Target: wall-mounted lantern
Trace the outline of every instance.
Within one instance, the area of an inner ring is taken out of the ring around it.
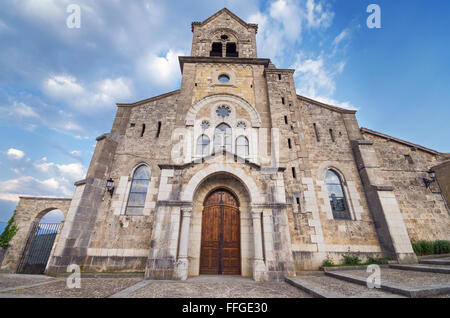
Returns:
[[[114,185],[114,180],[111,178],[107,180],[106,187],[108,192],[110,193],[111,197],[113,196],[115,188]]]
[[[429,171],[428,174],[429,174],[431,179],[423,178],[423,181],[427,189],[428,188],[429,188],[431,184],[432,183],[436,181],[436,175],[434,171]]]

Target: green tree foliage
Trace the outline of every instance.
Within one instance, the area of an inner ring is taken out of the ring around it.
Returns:
[[[18,228],[14,220],[14,215],[13,215],[8,222],[8,224],[6,228],[5,228],[3,232],[0,236],[0,247],[1,247],[5,248],[9,246],[9,243],[14,236],[17,232]]]

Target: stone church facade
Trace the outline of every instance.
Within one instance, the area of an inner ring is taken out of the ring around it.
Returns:
[[[283,279],[284,275],[295,276],[297,271],[318,269],[328,256],[337,261],[348,251],[365,257],[388,257],[401,263],[417,262],[410,241],[450,239],[450,221],[448,205],[449,155],[358,126],[354,111],[321,103],[296,94],[293,70],[276,68],[269,59],[258,58],[256,46],[257,25],[246,23],[225,8],[205,21],[192,23],[193,40],[191,56],[179,58],[182,75],[181,89],[131,104],[119,104],[111,132],[100,137],[85,180],[77,182],[74,197],[61,203],[57,199],[21,198],[16,215],[21,225],[6,254],[2,266],[3,270],[15,271],[32,223],[44,211],[64,205],[65,222],[58,236],[46,269],[48,274],[63,274],[71,263],[80,265],[83,272],[144,272],[147,279],[182,280],[203,274],[227,274],[240,275],[260,281]]]

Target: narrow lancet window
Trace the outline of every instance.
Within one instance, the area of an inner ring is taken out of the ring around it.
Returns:
[[[132,181],[129,195],[126,210],[126,215],[143,215],[146,198],[147,194],[148,186],[150,182],[151,172],[149,168],[145,165],[142,165],[135,170]]]
[[[332,170],[328,170],[326,174],[326,183],[328,191],[331,206],[334,219],[341,220],[351,220],[351,216],[348,207],[343,189],[341,178],[339,176],[336,172]]]
[[[209,136],[203,135],[199,137],[197,141],[197,152],[196,152],[198,156],[202,156],[203,157],[209,155],[210,145],[210,138],[208,137]]]
[[[240,157],[245,158],[249,156],[249,142],[247,138],[243,136],[241,136],[236,139],[236,154]]]

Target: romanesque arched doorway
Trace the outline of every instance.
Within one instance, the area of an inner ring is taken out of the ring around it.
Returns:
[[[241,275],[240,229],[240,223],[239,200],[229,190],[223,189],[216,189],[207,196],[204,202],[204,206],[202,218],[202,231],[201,242],[200,265],[200,274],[219,275]]]

